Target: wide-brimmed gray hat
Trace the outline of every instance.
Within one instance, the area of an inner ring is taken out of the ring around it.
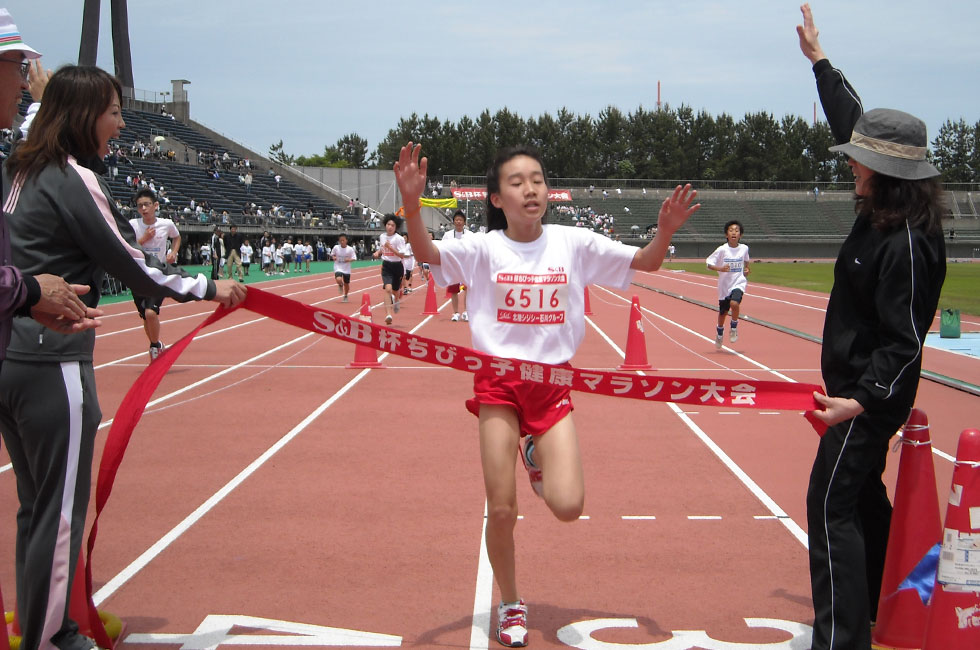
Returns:
[[[937,176],[941,173],[926,160],[927,144],[927,133],[925,123],[913,115],[893,109],[873,109],[863,114],[856,123],[849,142],[832,147],[830,151],[844,153],[863,165],[880,174],[908,180],[918,180]]]

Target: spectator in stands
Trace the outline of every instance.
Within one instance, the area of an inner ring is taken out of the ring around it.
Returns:
[[[832,67],[821,47],[809,4],[802,5],[803,24],[796,27],[801,49],[812,65],[822,106],[837,145],[830,150],[846,154],[855,179],[855,222],[838,255],[833,286],[825,314],[821,366],[827,393],[813,395],[822,408],[813,414],[829,427],[820,439],[807,493],[807,508],[811,585],[814,614],[812,647],[817,650],[871,647],[871,625],[876,619],[892,510],[882,478],[891,437],[908,418],[918,389],[924,338],[935,316],[946,270],[941,218],[948,214],[938,170],[926,158],[928,141],[925,123],[913,116],[896,110],[877,109],[864,113],[859,97],[841,71]]]
[[[221,268],[225,262],[225,249],[221,230],[219,226],[216,226],[213,231],[210,247],[211,255],[211,279],[216,280],[220,279],[220,272]]]
[[[274,239],[270,237],[264,237],[261,246],[261,264],[266,276],[272,276],[272,266],[274,254]]]
[[[249,276],[249,270],[251,262],[251,259],[254,253],[253,249],[247,237],[243,242],[239,250],[241,258],[241,263],[244,270],[244,276]]]
[[[119,161],[117,152],[118,148],[112,150],[105,160],[106,165],[111,179],[115,179],[118,175],[118,167]]]
[[[16,476],[20,506],[17,522],[17,593],[23,648],[89,649],[94,643],[78,634],[78,628],[68,617],[68,601],[81,544],[88,502],[95,437],[101,419],[92,360],[95,332],[70,337],[40,330],[43,324],[21,317],[14,324],[11,342],[0,372],[0,425]],[[50,79],[28,139],[15,148],[7,162],[6,173],[14,181],[8,190],[7,217],[14,261],[26,274],[41,269],[58,269],[72,282],[98,284],[108,272],[137,292],[185,299],[215,299],[230,307],[245,297],[244,287],[217,285],[200,276],[195,278],[140,252],[130,224],[117,212],[104,180],[102,158],[122,127],[120,84],[97,67],[63,65]],[[98,305],[98,288],[82,298],[91,307]],[[0,55],[12,43],[8,26]],[[67,318],[61,332],[70,332],[71,321]]]
[[[243,267],[243,261],[240,254],[244,241],[244,236],[238,232],[238,226],[234,224],[230,226],[230,231],[223,236],[226,255],[225,270],[225,274],[226,278],[231,279],[233,275],[237,275],[239,281],[244,283]]]
[[[171,220],[158,217],[159,203],[153,191],[147,188],[139,191],[136,196],[136,207],[140,217],[130,219],[130,224],[136,235],[137,241],[144,252],[155,257],[161,262],[167,264],[176,264],[181,244],[181,238],[177,227]],[[160,340],[160,324],[159,313],[165,296],[142,296],[133,291],[133,298],[140,316],[144,323],[144,330],[149,342],[149,357],[151,362],[156,360],[165,347]]]
[[[247,171],[244,178],[244,182],[246,193],[250,193],[251,188],[253,180],[251,171]]]
[[[281,174],[280,176],[278,173],[274,175],[274,182],[275,180],[277,190],[280,189],[280,185],[282,178]]]

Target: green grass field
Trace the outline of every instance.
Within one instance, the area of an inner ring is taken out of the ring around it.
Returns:
[[[799,263],[752,263],[749,279],[751,293],[751,283],[755,282],[829,293],[833,283],[833,263],[827,262]],[[949,308],[958,309],[965,314],[980,315],[980,263],[947,263],[947,274],[940,300],[940,308]],[[713,276],[717,276],[715,272],[709,271],[703,263],[671,262],[664,264],[664,268],[677,269]]]

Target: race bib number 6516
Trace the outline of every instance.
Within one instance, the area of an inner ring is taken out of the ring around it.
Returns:
[[[564,324],[566,316],[568,281],[566,273],[526,274],[501,273],[496,276],[495,289],[495,300],[498,322],[525,324]]]

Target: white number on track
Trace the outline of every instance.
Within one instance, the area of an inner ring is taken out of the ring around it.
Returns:
[[[181,650],[214,650],[220,645],[338,646],[371,647],[395,647],[401,645],[401,636],[396,636],[247,616],[235,615],[208,615],[195,631],[189,634],[130,634],[125,639],[125,644],[179,644]],[[230,634],[233,627],[275,632],[279,634]]]
[[[558,639],[567,645],[582,650],[614,650],[626,648],[638,648],[656,650],[690,650],[694,649],[715,650],[807,650],[811,645],[812,627],[803,624],[776,619],[760,618],[748,618],[744,619],[749,628],[771,628],[786,631],[792,635],[791,639],[777,643],[759,644],[726,642],[713,639],[703,631],[672,631],[672,638],[664,641],[642,644],[633,644],[606,642],[594,639],[591,635],[600,630],[608,628],[638,628],[636,619],[607,618],[582,621],[565,626],[558,630]]]

